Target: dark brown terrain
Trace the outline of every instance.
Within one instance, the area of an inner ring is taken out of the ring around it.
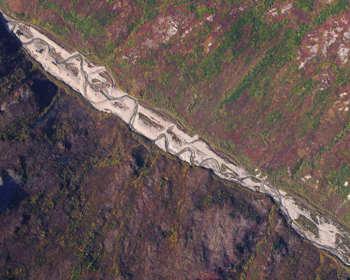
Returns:
[[[253,174],[260,174],[275,186],[299,197],[309,205],[313,205],[332,218],[350,227],[350,153],[350,109],[349,105],[350,37],[349,23],[350,13],[350,2],[346,0],[316,0],[286,1],[264,0],[249,1],[213,0],[204,1],[156,0],[1,0],[0,7],[12,17],[42,26],[91,59],[109,68],[120,87],[130,94],[162,108],[181,120],[188,127],[214,145],[235,157],[243,167]]]
[[[336,259],[302,239],[288,226],[278,207],[269,197],[249,192],[234,184],[220,180],[207,170],[191,166],[161,151],[150,142],[131,132],[127,126],[115,117],[92,109],[79,95],[57,81],[53,84],[28,57],[21,48],[0,23],[0,156],[0,279],[243,279],[349,279],[349,270]]]

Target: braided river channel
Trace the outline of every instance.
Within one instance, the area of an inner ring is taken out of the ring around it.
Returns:
[[[336,255],[345,264],[350,266],[350,234],[343,226],[322,216],[316,211],[309,208],[296,198],[272,186],[264,180],[250,174],[229,157],[218,153],[206,142],[199,137],[187,131],[180,123],[161,110],[152,107],[120,90],[105,67],[92,63],[79,53],[70,51],[55,39],[50,38],[39,27],[10,19],[5,16],[2,20],[6,23],[10,32],[19,39],[30,56],[39,63],[49,73],[57,79],[65,83],[78,92],[94,107],[98,110],[116,115],[129,125],[131,130],[151,140],[161,149],[193,165],[209,169],[221,178],[235,182],[252,191],[266,194],[272,197],[279,205],[293,229],[316,246]]]

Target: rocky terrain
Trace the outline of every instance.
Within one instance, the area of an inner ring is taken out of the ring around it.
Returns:
[[[79,95],[63,84],[42,73],[38,65],[31,61],[15,39],[8,34],[3,24],[0,24],[0,89],[0,169],[1,173],[0,202],[0,278],[9,279],[238,279],[346,279],[350,276],[347,268],[336,259],[300,238],[287,224],[277,205],[268,197],[246,191],[237,185],[217,178],[207,170],[184,163],[158,149],[153,143],[131,132],[125,124],[114,116],[94,110]]]

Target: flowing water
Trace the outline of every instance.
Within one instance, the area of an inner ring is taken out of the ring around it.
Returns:
[[[270,195],[277,202],[292,227],[302,236],[318,247],[326,250],[339,257],[346,265],[350,265],[350,234],[342,225],[323,217],[317,212],[312,210],[291,195],[272,186],[268,182],[250,174],[227,156],[218,153],[204,140],[188,131],[178,122],[164,112],[139,101],[118,88],[110,74],[105,67],[94,64],[77,52],[70,51],[59,42],[46,36],[38,27],[10,19],[6,17],[5,21],[9,29],[22,43],[24,47],[32,58],[41,64],[44,69],[58,80],[62,81],[81,94],[95,109],[113,114],[119,117],[130,126],[131,130],[144,136],[151,140],[161,149],[193,165],[210,169],[221,178],[236,182],[253,191]]]

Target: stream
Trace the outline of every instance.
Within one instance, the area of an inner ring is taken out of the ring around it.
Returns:
[[[246,171],[227,155],[219,154],[204,140],[188,131],[181,123],[159,109],[152,107],[120,90],[105,67],[92,63],[79,53],[68,50],[57,40],[47,36],[39,27],[13,20],[5,16],[4,20],[10,30],[20,41],[30,56],[40,64],[49,73],[57,79],[65,83],[78,92],[94,107],[98,110],[116,115],[129,125],[131,130],[151,140],[161,149],[193,165],[210,169],[220,178],[235,182],[252,191],[267,194],[280,204],[280,209],[285,215],[292,228],[317,247],[324,249],[335,255],[345,264],[350,266],[350,234],[343,226],[322,216],[317,212],[309,208],[296,198],[287,193],[272,186],[264,179],[259,178],[259,175],[253,176]]]

